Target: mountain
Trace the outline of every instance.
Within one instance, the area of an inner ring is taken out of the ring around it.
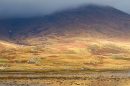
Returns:
[[[114,38],[121,39],[125,39],[129,40],[130,32],[130,15],[114,8],[113,7],[103,6],[97,6],[92,5],[88,6],[83,6],[75,9],[65,10],[61,12],[58,12],[54,14],[48,16],[42,17],[31,18],[23,19],[13,19],[1,20],[0,23],[0,34],[1,39],[5,39],[12,40],[19,43],[30,44],[28,45],[42,44],[40,43],[45,42],[48,40],[55,40],[53,41],[61,40],[59,41],[63,40],[64,41],[66,39],[74,38],[73,41],[75,41],[79,36],[79,38],[83,38],[106,39],[116,39]],[[35,40],[36,42],[32,41]],[[10,31],[11,29],[11,33]]]
[[[57,12],[53,14],[44,16],[45,17],[25,18],[16,18],[0,20],[0,46],[2,50],[0,51],[2,60],[3,62],[3,59],[8,59],[5,62],[8,60],[10,64],[8,64],[12,67],[23,67],[22,65],[20,66],[19,62],[23,63],[25,68],[30,67],[42,67],[53,68],[72,67],[80,69],[82,67],[93,69],[107,69],[107,67],[113,69],[121,69],[123,65],[124,68],[129,68],[128,63],[129,65],[130,53],[130,48],[129,44],[130,38],[129,40],[130,34],[130,15],[112,7],[106,6],[87,5],[89,6],[82,6],[78,8],[72,9],[68,9],[63,11]],[[116,67],[118,63],[120,63],[119,67]],[[40,63],[35,62],[34,60],[36,60],[40,62]],[[31,61],[32,64],[30,64],[30,59]],[[0,61],[1,63],[1,58]],[[66,66],[69,65],[71,66]]]

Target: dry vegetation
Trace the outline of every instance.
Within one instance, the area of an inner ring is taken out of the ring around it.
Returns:
[[[66,71],[64,72],[71,71],[69,72],[88,71],[96,71],[115,70],[122,70],[129,69],[130,67],[129,63],[130,57],[130,49],[129,51],[130,46],[119,43],[117,43],[106,41],[95,42],[89,41],[85,42],[87,41],[78,41],[74,43],[62,43],[56,44],[49,46],[28,46],[18,45],[14,47],[10,46],[8,46],[5,44],[1,44],[0,47],[0,70],[3,71],[17,71],[30,72],[28,71],[46,72],[50,71],[61,72]]]
[[[94,71],[103,70],[122,70],[130,68],[130,46],[128,41],[126,44],[126,40],[129,41],[130,35],[130,15],[116,9],[112,7],[96,6],[85,6],[74,9],[64,11],[56,13],[55,14],[43,17],[16,19],[0,20],[0,38],[11,43],[2,42],[0,39],[0,70],[3,71],[40,71],[38,72],[47,71],[89,71],[96,70]],[[16,44],[9,44],[14,43]]]
[[[129,81],[130,83],[130,78],[127,74],[127,72],[123,72],[119,73],[119,72],[114,73],[108,72],[102,72],[98,73],[93,72],[89,73],[69,73],[71,74],[67,73],[1,73],[0,76],[0,85],[3,86],[128,86],[130,85]]]

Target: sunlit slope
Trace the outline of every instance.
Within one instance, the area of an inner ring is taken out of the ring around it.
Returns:
[[[73,71],[108,70],[124,70],[130,68],[130,38],[130,15],[127,14],[112,7],[95,6],[91,5],[89,6],[85,6],[74,9],[65,10],[61,12],[58,12],[54,14],[43,17],[30,18],[24,19],[12,19],[0,20],[0,37],[2,41],[0,41],[0,69],[3,71]]]
[[[130,46],[126,44],[119,43],[107,41],[98,41],[96,42],[88,41],[83,43],[79,42],[75,43],[60,44],[52,46],[43,46],[45,47],[37,46],[27,46],[17,45],[17,47],[5,46],[2,43],[0,46],[1,47],[0,54],[0,67],[1,71],[44,71],[44,72],[51,71],[59,72],[62,71],[92,71],[103,70],[101,71],[108,70],[122,70],[129,69],[130,67]]]

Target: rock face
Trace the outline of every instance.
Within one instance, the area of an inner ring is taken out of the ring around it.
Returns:
[[[95,39],[120,40],[130,40],[128,39],[130,36],[130,15],[114,8],[113,7],[97,6],[92,5],[88,6],[83,6],[75,9],[65,10],[61,12],[55,13],[55,14],[42,17],[31,18],[21,19],[12,19],[0,20],[0,39],[13,42],[20,44],[35,45],[51,45],[54,43],[65,43],[74,42],[80,39],[91,39],[91,40]]]

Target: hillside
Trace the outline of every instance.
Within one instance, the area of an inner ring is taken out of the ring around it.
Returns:
[[[43,17],[32,18],[26,19],[12,19],[4,20],[0,21],[0,28],[1,26],[0,36],[1,38],[5,37],[6,39],[8,35],[9,40],[10,39],[9,35],[11,35],[11,40],[14,40],[12,41],[28,44],[41,44],[43,41],[51,39],[58,39],[60,40],[68,38],[72,38],[76,39],[74,41],[78,38],[76,37],[87,38],[94,38],[102,39],[106,38],[113,39],[115,38],[120,39],[124,39],[122,40],[129,38],[130,34],[128,33],[130,29],[130,15],[127,14],[112,7],[93,6],[89,5],[91,6],[84,6],[76,9],[66,10],[61,12],[55,13],[55,14]],[[38,43],[36,43],[32,40],[36,39],[34,40]],[[12,32],[9,34],[10,29]]]
[[[130,47],[129,43],[130,39],[129,40],[130,34],[130,15],[112,7],[106,6],[100,6],[90,5],[88,6],[84,6],[77,8],[73,9],[69,9],[62,11],[49,15],[42,17],[14,19],[8,19],[0,20],[0,39],[2,40],[0,43],[1,50],[0,51],[0,57],[1,67],[7,70],[11,70],[15,71],[18,70],[20,71],[31,70],[27,68],[33,68],[37,70],[48,71],[56,70],[60,71],[69,70],[86,70],[93,69],[114,70],[129,69],[130,67],[129,63],[130,57]],[[12,46],[7,46],[7,44],[10,45]],[[3,43],[4,40],[4,45]]]

